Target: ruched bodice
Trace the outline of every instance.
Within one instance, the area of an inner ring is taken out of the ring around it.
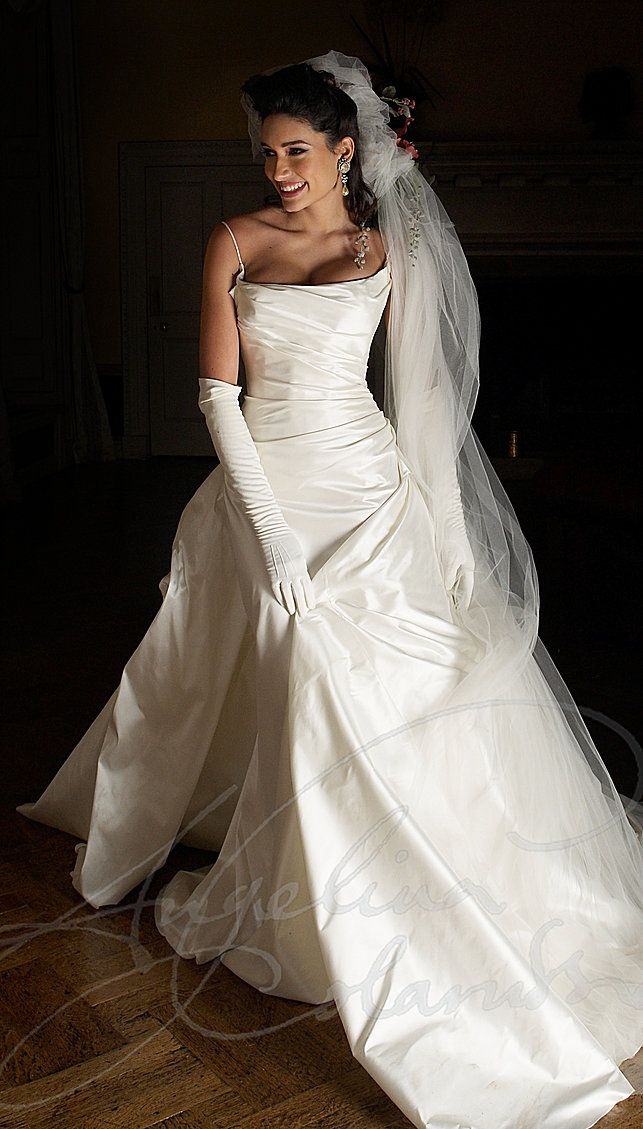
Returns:
[[[246,393],[242,403],[244,417],[258,449],[262,464],[287,521],[302,542],[312,576],[362,520],[378,510],[396,490],[408,469],[400,456],[393,427],[379,408],[366,381],[369,351],[389,294],[391,278],[389,258],[378,272],[363,278],[324,284],[300,284],[246,281],[243,265],[230,292],[235,298],[241,351],[246,375]]]
[[[267,399],[312,399],[363,396],[366,390],[365,377],[370,347],[385,306],[391,283],[388,256],[385,265],[373,275],[348,281],[313,285],[246,281],[242,267],[232,290],[236,305],[241,349],[247,380],[247,395]]]

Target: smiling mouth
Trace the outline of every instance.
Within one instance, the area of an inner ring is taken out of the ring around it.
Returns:
[[[305,186],[305,182],[296,182],[296,184],[285,186],[278,185],[278,189],[281,195],[285,197],[297,195]]]

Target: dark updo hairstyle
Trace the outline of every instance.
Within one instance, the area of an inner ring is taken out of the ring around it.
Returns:
[[[367,223],[371,226],[377,226],[377,199],[363,177],[360,154],[356,103],[336,84],[334,75],[330,72],[316,69],[306,62],[284,67],[268,75],[262,74],[252,75],[240,88],[247,95],[262,123],[270,114],[284,114],[306,122],[316,131],[325,134],[328,148],[331,152],[343,137],[349,136],[354,140],[355,148],[350,164],[347,184],[349,191],[346,201],[351,220],[356,224]]]

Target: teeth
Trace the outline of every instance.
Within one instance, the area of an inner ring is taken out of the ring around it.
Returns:
[[[286,193],[294,191],[298,189],[303,186],[304,182],[300,182],[299,184],[286,187],[281,187],[280,190],[282,193]]]

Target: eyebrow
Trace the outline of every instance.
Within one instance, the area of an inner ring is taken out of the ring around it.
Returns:
[[[300,143],[309,144],[305,139],[297,139],[282,143],[281,147],[285,147],[291,145]],[[260,143],[263,148],[272,148],[266,144],[262,142]]]

